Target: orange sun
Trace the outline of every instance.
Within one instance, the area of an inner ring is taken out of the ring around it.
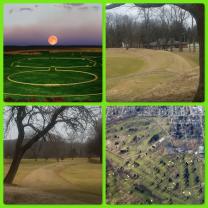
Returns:
[[[57,36],[53,35],[52,35],[48,37],[48,43],[51,45],[56,45],[58,43],[58,39]]]

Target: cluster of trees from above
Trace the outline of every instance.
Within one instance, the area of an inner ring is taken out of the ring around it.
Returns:
[[[137,8],[138,12],[138,16],[132,15],[123,15],[111,12],[107,13],[107,47],[122,47],[124,43],[128,45],[129,48],[136,48],[149,47],[154,42],[157,44],[174,44],[174,42],[184,42],[196,44],[194,43],[199,41],[198,40],[197,26],[195,23],[194,19],[189,12],[178,7],[174,5],[165,6],[156,8]]]

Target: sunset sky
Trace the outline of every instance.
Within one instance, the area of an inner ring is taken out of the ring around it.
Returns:
[[[101,5],[95,4],[6,4],[4,8],[4,45],[11,45],[23,46],[32,45],[48,45],[48,38],[50,35],[54,35],[58,37],[58,45],[101,45],[102,41],[102,10]]]

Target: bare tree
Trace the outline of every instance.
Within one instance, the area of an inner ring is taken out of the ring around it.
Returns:
[[[188,11],[185,10],[177,6],[173,5],[171,5],[171,11],[173,12],[172,19],[173,17],[173,21],[180,22],[182,24],[184,24],[184,21],[190,16]]]
[[[4,180],[5,183],[10,184],[13,182],[19,166],[24,154],[28,150],[37,142],[48,135],[52,132],[56,130],[57,126],[61,127],[66,134],[70,134],[71,131],[80,132],[85,131],[89,124],[94,122],[93,112],[90,108],[82,107],[74,106],[76,107],[42,107],[36,106],[32,107],[26,106],[18,106],[16,107],[6,107],[5,112],[5,116],[6,122],[5,127],[5,131],[8,132],[10,128],[16,127],[18,134],[14,153],[12,162],[8,172]],[[25,142],[28,132],[32,137]]]

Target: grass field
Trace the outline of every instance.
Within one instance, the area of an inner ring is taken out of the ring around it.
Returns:
[[[102,93],[102,56],[101,52],[95,51],[90,52],[81,50],[80,53],[78,50],[74,51],[72,50],[68,51],[64,50],[52,51],[38,51],[38,49],[32,52],[22,51],[9,53],[5,53],[4,58],[4,99],[9,102],[20,101],[48,101],[46,102],[55,101],[101,101]]]
[[[89,162],[87,158],[77,158],[73,159],[66,159],[62,161],[58,162],[54,159],[55,160],[49,159],[50,160],[38,159],[38,161],[30,159],[24,159],[21,164],[14,182],[15,185],[11,186],[5,186],[5,192],[4,199],[5,203],[14,204],[14,203],[19,204],[97,204],[101,203],[102,195],[102,189],[101,164],[97,163],[93,163]],[[11,160],[5,160],[5,166],[4,175],[8,170]]]
[[[142,117],[138,118],[129,118],[108,126],[107,129],[107,202],[110,204],[199,204],[204,202],[204,159],[199,156],[192,153],[185,152],[177,153],[169,153],[168,147],[171,145],[171,141],[168,137],[167,133],[169,126],[167,118],[155,117]],[[149,139],[158,134],[163,141],[152,144],[149,144]],[[187,184],[184,176],[186,171],[188,172],[188,177]],[[185,144],[186,140],[181,140],[181,145]],[[121,153],[121,150],[124,150],[128,148],[128,151]]]
[[[106,69],[107,71],[107,101],[124,101],[122,102],[130,101],[192,101],[197,90],[199,78],[199,53],[190,53],[185,48],[183,53],[176,50],[172,52],[160,50],[142,49],[130,49],[128,50],[120,48],[115,48],[111,49],[107,49],[106,55],[107,65]]]

